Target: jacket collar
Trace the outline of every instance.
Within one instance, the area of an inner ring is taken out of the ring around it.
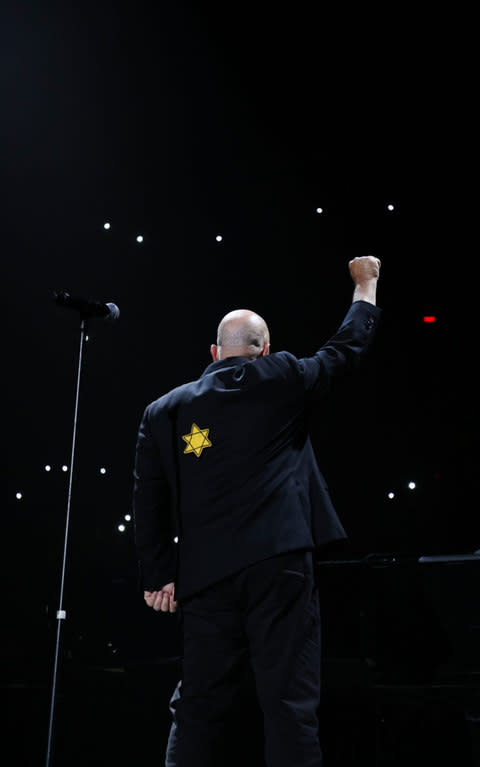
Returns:
[[[249,362],[253,361],[244,356],[231,356],[211,363],[202,373],[202,377],[208,374],[215,372],[219,370],[237,366]]]

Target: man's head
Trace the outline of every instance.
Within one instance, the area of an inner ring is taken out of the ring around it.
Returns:
[[[214,361],[233,356],[244,356],[252,359],[269,354],[270,344],[270,337],[268,328],[262,317],[251,310],[239,309],[232,311],[225,315],[218,326],[217,335],[217,343],[211,345],[210,352]]]

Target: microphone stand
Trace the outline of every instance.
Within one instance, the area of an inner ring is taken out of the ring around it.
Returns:
[[[59,605],[56,615],[57,621],[57,629],[53,676],[48,733],[46,760],[45,765],[49,767],[50,763],[54,717],[60,640],[62,622],[66,619],[66,612],[63,606],[66,562],[71,505],[72,487],[75,453],[79,402],[80,383],[81,379],[83,358],[83,350],[86,338],[87,314],[81,314],[80,333],[80,341],[75,399],[72,442],[68,488],[66,517],[60,590]]]

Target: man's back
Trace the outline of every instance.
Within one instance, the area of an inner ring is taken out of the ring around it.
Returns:
[[[297,361],[285,352],[253,361],[242,358],[229,358],[212,364],[200,379],[174,391],[153,405],[150,420],[152,433],[159,441],[164,437],[155,428],[155,409],[166,409],[173,418],[174,439],[178,448],[177,468],[179,482],[178,508],[181,522],[180,553],[182,560],[195,563],[202,575],[201,581],[204,585],[260,559],[293,549],[314,547],[311,529],[308,488],[312,465],[312,454],[305,450],[308,439],[305,416],[305,392]],[[183,567],[179,582],[185,594],[194,586]]]
[[[244,357],[229,357],[213,362],[199,379],[179,387],[151,404],[146,410],[149,437],[159,448],[178,522],[179,538],[179,569],[176,580],[177,597],[182,598],[257,561],[296,549],[312,549],[345,536],[316,463],[308,435],[308,417],[310,409],[337,377],[353,367],[368,346],[377,311],[371,304],[360,301],[352,305],[337,333],[311,357],[298,359],[286,351],[251,360]]]

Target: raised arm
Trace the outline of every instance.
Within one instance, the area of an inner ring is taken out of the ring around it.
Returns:
[[[335,334],[313,356],[300,360],[306,391],[316,396],[324,394],[335,380],[357,367],[371,343],[381,313],[376,304],[376,291],[380,270],[380,260],[372,256],[354,258],[349,263],[349,270],[355,285],[353,293],[352,303],[341,325]]]

